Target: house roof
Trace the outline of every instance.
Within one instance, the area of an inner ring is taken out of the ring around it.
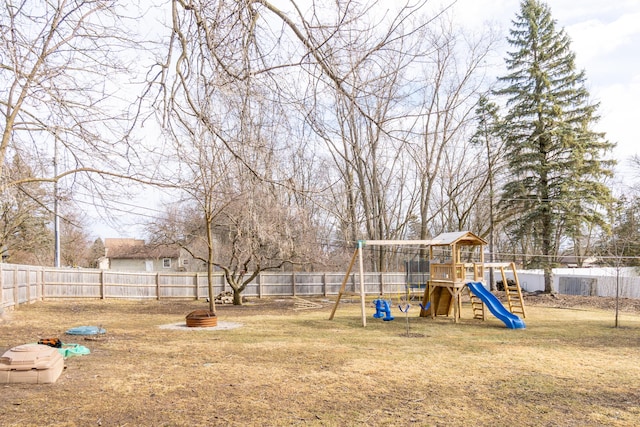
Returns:
[[[587,256],[565,255],[560,255],[558,259],[559,263],[568,265],[577,266],[581,264],[584,266],[591,266],[597,263],[600,260],[594,256]]]
[[[473,233],[469,231],[462,231],[458,232],[454,232],[442,233],[434,238],[433,237],[431,245],[436,246],[446,246],[454,244],[460,244],[469,246],[478,245],[486,245],[487,242]]]
[[[116,239],[107,238],[105,241],[105,247],[106,257],[113,259],[149,259],[172,258],[178,258],[180,255],[180,248],[176,245],[166,245],[164,244],[150,245],[145,244],[144,240],[125,238],[114,238]]]

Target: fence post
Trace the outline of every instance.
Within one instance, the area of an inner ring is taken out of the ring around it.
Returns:
[[[38,270],[37,275],[37,286],[39,287],[40,291],[40,300],[43,301],[45,300],[45,271],[42,267]]]
[[[327,276],[326,272],[324,272],[322,278],[322,284],[323,292],[323,296],[327,297]]]
[[[100,273],[100,299],[105,299],[105,271],[103,268]]]
[[[385,273],[381,272],[378,274],[380,275],[379,279],[380,283],[380,295],[383,296],[384,294],[384,274]]]
[[[356,276],[353,272],[351,275],[352,288],[352,292],[355,292],[356,288]]]
[[[30,267],[26,269],[25,274],[26,296],[26,300],[27,304],[31,304],[31,280],[30,282],[31,276],[31,269]]]
[[[257,277],[258,287],[258,298],[261,299],[263,295],[263,287],[262,278],[262,274],[263,273],[259,272]]]
[[[14,278],[14,287],[13,291],[14,297],[14,307],[17,309],[19,306],[19,298],[18,277],[18,267],[17,264],[14,268],[13,274]]]
[[[196,271],[194,274],[195,298],[197,300],[201,299],[199,297],[198,274]]]
[[[157,300],[160,300],[160,272],[156,273],[156,294]]]
[[[291,277],[292,290],[292,294],[295,298],[296,294],[296,278],[295,271],[293,271]]]

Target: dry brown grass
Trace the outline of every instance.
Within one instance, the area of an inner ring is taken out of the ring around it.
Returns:
[[[589,308],[528,307],[527,330],[509,330],[493,317],[485,322],[470,319],[470,308],[464,307],[462,323],[454,324],[449,319],[418,319],[415,308],[410,309],[410,336],[406,336],[404,315],[397,315],[393,323],[374,320],[370,309],[367,329],[360,326],[359,303],[342,304],[334,321],[327,320],[331,305],[315,310],[294,311],[293,299],[279,300],[255,300],[243,307],[220,306],[219,320],[243,323],[240,329],[221,331],[159,329],[160,325],[182,321],[189,311],[206,306],[204,302],[128,301],[51,301],[20,307],[0,323],[0,351],[43,337],[60,336],[64,342],[77,342],[91,348],[91,355],[67,359],[66,369],[56,383],[47,385],[10,384],[0,386],[0,424],[4,426],[118,426],[245,425],[266,426],[295,425],[332,426],[358,425],[523,426],[630,426],[640,424],[640,312],[622,314],[622,328],[613,329],[613,312]],[[108,333],[97,342],[63,335],[66,329],[81,325],[102,325]]]

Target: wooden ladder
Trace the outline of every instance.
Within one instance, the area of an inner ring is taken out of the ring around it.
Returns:
[[[520,314],[522,318],[526,318],[524,303],[521,288],[514,263],[509,263],[513,273],[515,285],[509,285],[506,277],[504,265],[500,267],[501,274],[509,310],[512,314]]]
[[[470,301],[474,319],[486,320],[486,315],[485,306],[483,302],[467,287],[466,288],[469,295]]]

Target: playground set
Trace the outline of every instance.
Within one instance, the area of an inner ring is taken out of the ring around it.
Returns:
[[[510,329],[524,329],[525,325],[522,319],[526,317],[521,288],[514,263],[484,263],[484,246],[488,243],[470,231],[457,232],[443,233],[430,240],[385,240],[359,241],[342,284],[335,304],[329,319],[332,320],[342,297],[345,293],[346,285],[356,261],[359,265],[359,285],[363,326],[366,326],[366,312],[363,250],[364,246],[387,246],[419,248],[420,253],[428,257],[428,274],[410,274],[410,264],[405,264],[407,295],[411,289],[423,290],[420,306],[420,317],[452,316],[455,323],[459,322],[462,306],[461,299],[464,292],[468,293],[474,318],[486,321],[487,309]],[[506,307],[484,286],[485,271],[490,268],[499,269],[504,287],[506,299]],[[391,303],[388,299],[379,298],[374,301],[376,312],[372,317],[388,321],[395,319],[391,313]],[[513,282],[507,280],[506,269],[512,269]],[[399,305],[400,311],[406,313],[408,309],[408,299],[404,305]]]

